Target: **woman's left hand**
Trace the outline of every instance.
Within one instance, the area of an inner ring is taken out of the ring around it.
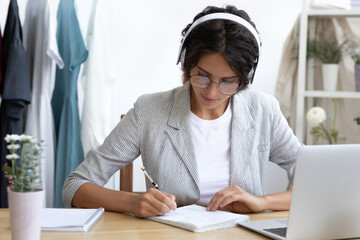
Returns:
[[[236,185],[232,185],[216,193],[211,200],[208,205],[207,210],[209,211],[222,210],[240,213],[255,212],[264,211],[264,199],[260,196],[255,196],[247,192],[238,186]]]

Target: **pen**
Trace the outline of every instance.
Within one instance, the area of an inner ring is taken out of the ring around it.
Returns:
[[[149,179],[153,186],[161,192],[163,192],[159,186],[148,173],[145,169],[145,167],[142,167],[141,169],[144,173],[147,178]]]

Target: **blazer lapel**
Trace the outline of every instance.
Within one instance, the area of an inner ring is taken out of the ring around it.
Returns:
[[[230,174],[230,185],[235,184],[240,186],[243,188],[248,184],[245,184],[246,174],[250,165],[254,146],[255,134],[255,124],[249,109],[247,101],[241,93],[237,93],[233,98],[233,112],[231,136],[231,151]],[[243,94],[246,94],[246,90],[245,90]],[[248,188],[243,190],[249,190]]]
[[[179,155],[182,160],[193,178],[197,186],[199,187],[199,179],[197,170],[197,166],[195,154],[195,150],[193,144],[191,136],[191,129],[189,120],[190,110],[190,84],[186,82],[176,95],[174,104],[172,109],[170,115],[168,122],[169,127],[167,132],[172,143],[176,151]]]

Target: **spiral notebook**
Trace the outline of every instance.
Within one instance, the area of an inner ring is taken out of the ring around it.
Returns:
[[[203,232],[225,228],[236,226],[239,223],[249,221],[249,216],[245,215],[239,214],[223,211],[216,211],[212,212],[205,209],[207,208],[197,205],[190,205],[188,206],[180,207],[173,211],[162,216],[152,217],[148,219],[170,225],[191,231],[196,232]]]
[[[43,208],[42,215],[41,231],[88,231],[103,214],[104,212],[104,208],[92,209],[78,209],[72,208],[68,209],[64,208]]]

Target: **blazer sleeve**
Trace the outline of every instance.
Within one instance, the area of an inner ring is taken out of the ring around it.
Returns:
[[[301,145],[297,138],[288,124],[280,109],[277,99],[273,98],[274,103],[273,106],[273,122],[272,126],[271,133],[270,161],[275,163],[285,170],[287,171],[288,178],[291,184],[293,183],[294,174],[297,154],[299,149]]]
[[[74,195],[80,186],[87,182],[91,182],[101,186],[105,185],[113,174],[120,169],[136,159],[140,154],[140,150],[142,130],[141,98],[140,97],[134,105],[134,106],[117,125],[107,137],[102,145],[89,151],[84,160],[74,171],[70,173],[64,184],[62,192],[63,201],[66,206],[71,206],[72,200]]]

